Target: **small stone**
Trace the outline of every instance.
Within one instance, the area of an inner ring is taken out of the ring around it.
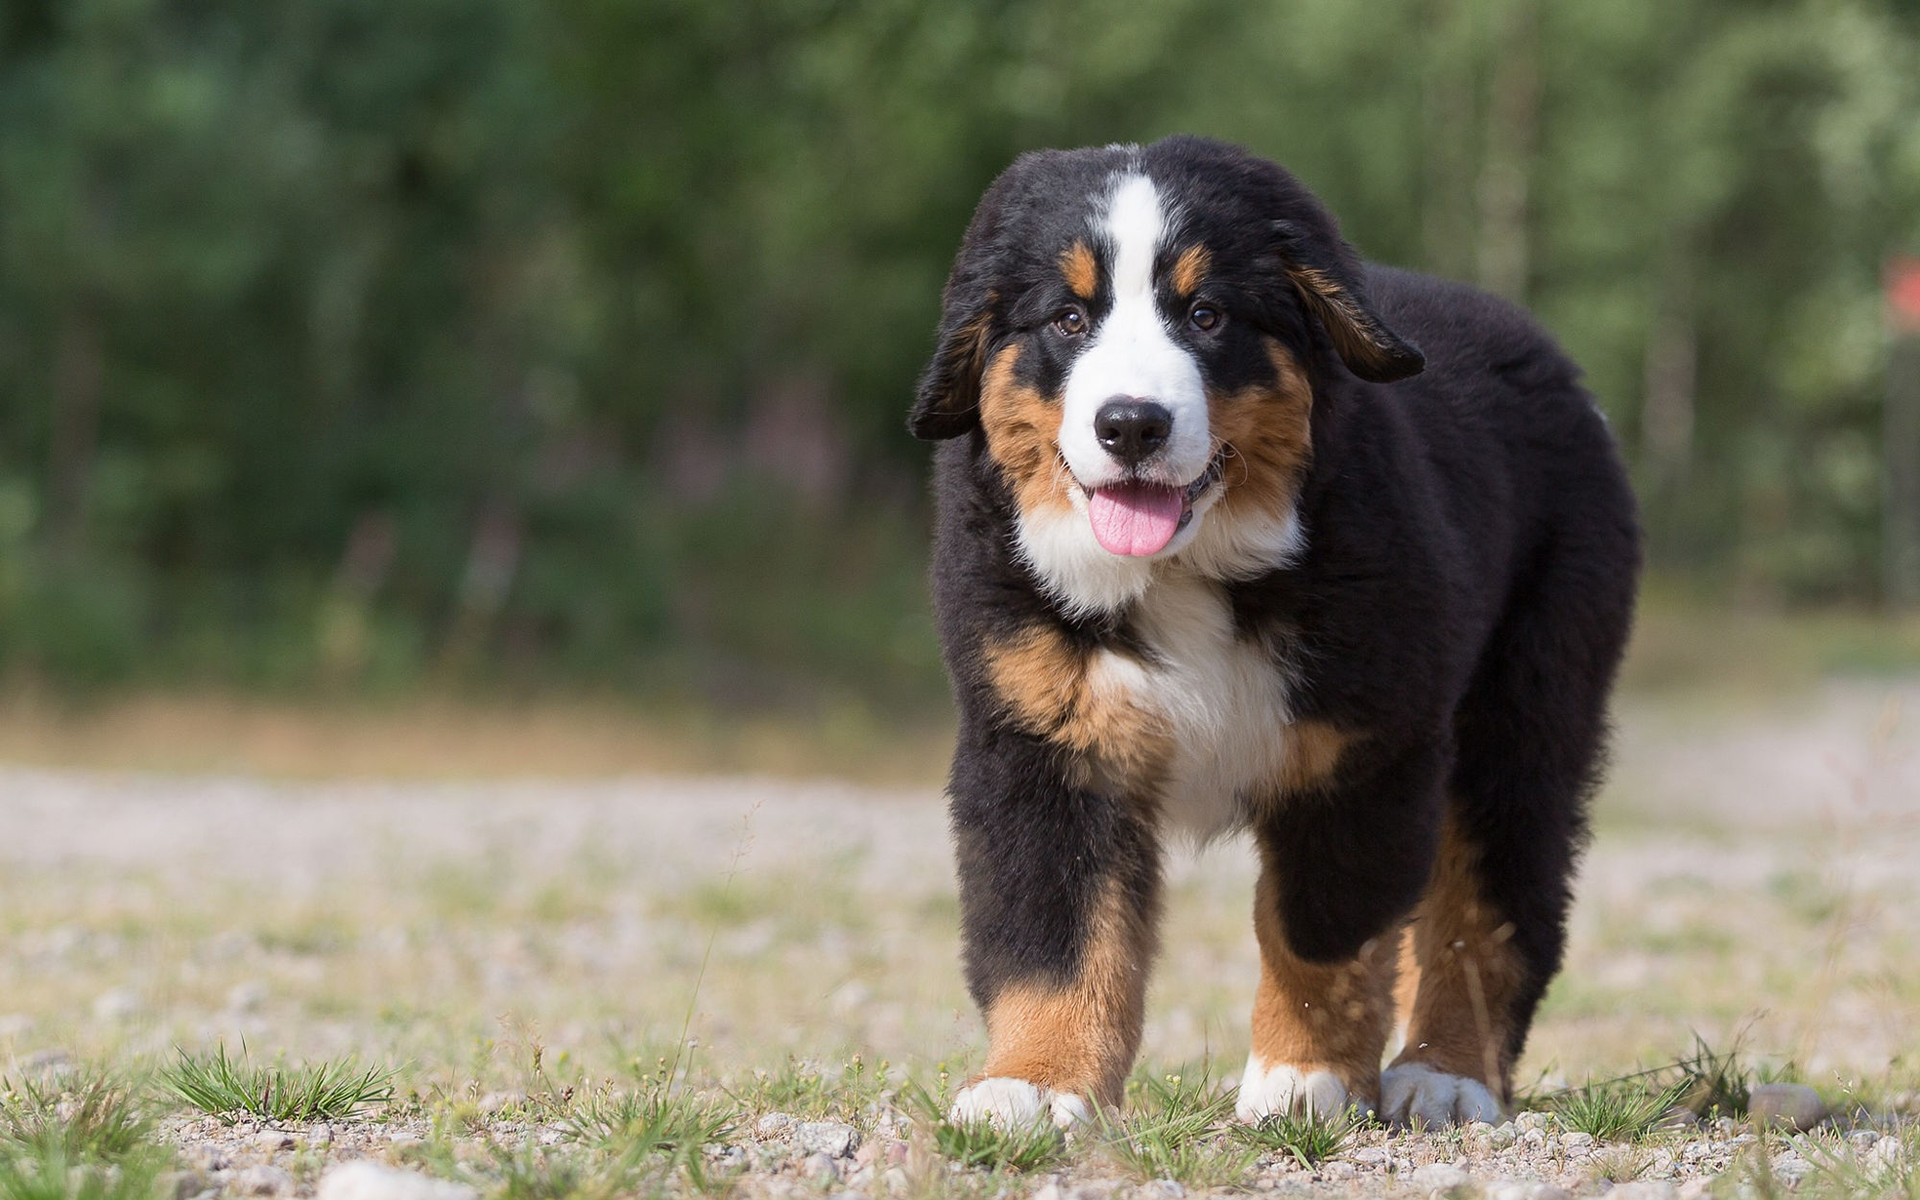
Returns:
[[[1545,1131],[1551,1122],[1550,1114],[1534,1111],[1519,1113],[1515,1118],[1513,1123],[1521,1132]]]
[[[803,1155],[824,1154],[834,1158],[846,1157],[852,1153],[858,1137],[857,1132],[852,1126],[836,1122],[805,1122],[797,1125],[792,1132],[792,1138],[796,1151]]]
[[[1167,1178],[1153,1181],[1142,1186],[1138,1194],[1148,1200],[1183,1200],[1186,1193],[1183,1185],[1173,1179]]]
[[[1758,1125],[1781,1127],[1798,1131],[1807,1131],[1820,1123],[1827,1115],[1826,1106],[1814,1089],[1804,1084],[1773,1083],[1754,1085],[1750,1091],[1748,1110],[1750,1118]]]
[[[1030,1200],[1063,1200],[1062,1192],[1057,1183],[1050,1180],[1032,1193]]]
[[[1562,1135],[1561,1141],[1564,1146],[1571,1147],[1582,1147],[1589,1146],[1594,1142],[1592,1135],[1582,1132],[1574,1131]]]
[[[1638,1180],[1618,1184],[1607,1193],[1612,1200],[1677,1200],[1677,1189],[1670,1182],[1660,1181]]]
[[[1494,1128],[1489,1136],[1490,1145],[1496,1150],[1503,1150],[1511,1147],[1516,1141],[1517,1132],[1513,1123],[1509,1122]]]
[[[793,1116],[782,1112],[772,1112],[761,1117],[755,1125],[756,1136],[765,1139],[784,1137],[797,1122]]]
[[[1358,1168],[1351,1163],[1334,1161],[1322,1163],[1320,1167],[1320,1173],[1323,1178],[1330,1180],[1349,1180],[1358,1175]]]
[[[1351,1152],[1348,1156],[1353,1162],[1371,1165],[1384,1165],[1388,1160],[1388,1153],[1383,1147],[1364,1147]]]
[[[823,1152],[816,1152],[807,1156],[802,1163],[801,1170],[802,1175],[815,1182],[838,1181],[839,1172],[833,1157]]]
[[[187,1200],[210,1188],[209,1181],[196,1170],[166,1172],[157,1177],[155,1185],[156,1194],[166,1200]]]
[[[471,1187],[431,1178],[415,1172],[386,1167],[368,1160],[358,1160],[335,1167],[322,1176],[314,1200],[478,1200],[478,1193]]]
[[[1771,1165],[1774,1173],[1790,1183],[1798,1181],[1814,1171],[1814,1165],[1794,1151],[1786,1151],[1772,1158]]]
[[[281,1168],[268,1165],[255,1165],[242,1170],[235,1181],[235,1190],[244,1195],[275,1196],[290,1192],[293,1187],[293,1179],[290,1173]]]
[[[1466,1171],[1454,1165],[1445,1163],[1433,1163],[1415,1169],[1410,1177],[1412,1183],[1431,1192],[1446,1192],[1466,1186],[1470,1177]]]
[[[311,1127],[308,1132],[308,1143],[317,1147],[325,1147],[332,1143],[334,1136],[332,1127],[326,1123],[320,1123]]]
[[[253,1142],[256,1146],[269,1152],[294,1148],[294,1138],[284,1130],[266,1129],[254,1135]]]

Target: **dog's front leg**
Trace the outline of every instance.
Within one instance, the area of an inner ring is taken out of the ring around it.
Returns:
[[[1150,822],[1134,803],[1071,782],[1071,763],[1044,740],[1020,735],[993,735],[961,748],[953,780],[952,817],[957,842],[965,960],[970,989],[985,1017],[990,1043],[985,1068],[957,1094],[954,1116],[1016,1125],[1047,1118],[1064,1127],[1089,1118],[1093,1104],[1117,1105],[1141,1038],[1144,1000],[1159,902],[1159,852]]]
[[[1269,1115],[1334,1115],[1350,1107],[1375,1111],[1381,1096],[1381,1060],[1394,1015],[1394,987],[1404,920],[1426,884],[1433,860],[1444,755],[1437,747],[1419,747],[1397,755],[1373,754],[1363,767],[1313,786],[1271,808],[1253,828],[1262,863],[1255,901],[1255,927],[1262,960],[1253,1016],[1251,1052],[1238,1091],[1237,1111],[1242,1120],[1257,1121]]]

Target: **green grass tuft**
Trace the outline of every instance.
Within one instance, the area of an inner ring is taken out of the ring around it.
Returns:
[[[782,1067],[772,1072],[758,1071],[741,1087],[730,1093],[743,1110],[754,1113],[781,1112],[812,1120],[862,1113],[885,1095],[887,1064],[883,1062],[876,1068],[869,1068],[857,1054],[837,1072],[790,1058]]]
[[[948,1105],[917,1083],[908,1083],[902,1097],[926,1119],[936,1151],[946,1160],[968,1169],[1021,1173],[1039,1170],[1057,1162],[1066,1154],[1066,1137],[1047,1119],[1038,1120],[1029,1125],[1008,1128],[985,1121],[957,1122],[948,1117]]]
[[[96,1159],[110,1163],[123,1160],[145,1144],[152,1122],[127,1089],[102,1075],[87,1074],[58,1089],[26,1079],[18,1084],[0,1080],[0,1153],[58,1155],[73,1161]]]
[[[1344,1149],[1363,1120],[1357,1109],[1350,1108],[1338,1116],[1327,1117],[1272,1114],[1256,1123],[1236,1126],[1232,1134],[1238,1141],[1260,1153],[1282,1153],[1291,1157],[1304,1168],[1310,1169]]]
[[[84,1075],[64,1086],[0,1080],[0,1200],[154,1200],[157,1177],[172,1156],[151,1141],[151,1121],[127,1089],[100,1075]]]
[[[1643,1077],[1630,1078],[1590,1084],[1553,1094],[1543,1099],[1543,1107],[1555,1114],[1563,1126],[1604,1141],[1629,1140],[1646,1135],[1686,1095],[1689,1084],[1685,1079],[1662,1087]]]
[[[1826,1138],[1802,1135],[1787,1140],[1816,1168],[1799,1186],[1796,1194],[1818,1200],[1920,1200],[1920,1128],[1909,1127],[1897,1136],[1897,1149],[1889,1156],[1856,1154]]]
[[[1696,1033],[1694,1037],[1694,1051],[1676,1063],[1685,1089],[1679,1101],[1699,1117],[1708,1118],[1723,1116],[1744,1117],[1748,1111],[1753,1074],[1741,1059],[1739,1039],[1724,1053],[1715,1051]]]
[[[279,1121],[302,1121],[346,1118],[367,1107],[389,1103],[393,1097],[393,1071],[379,1068],[361,1069],[351,1060],[296,1067],[254,1065],[248,1060],[244,1046],[239,1059],[229,1058],[222,1043],[212,1055],[196,1057],[181,1049],[178,1061],[159,1072],[162,1086],[179,1098],[230,1125],[243,1114]]]
[[[1117,1120],[1103,1110],[1099,1115],[1103,1153],[1141,1180],[1172,1179],[1193,1188],[1227,1187],[1243,1182],[1257,1161],[1259,1152],[1216,1128],[1232,1116],[1233,1096],[1217,1092],[1204,1071],[1191,1080],[1175,1073],[1159,1077],[1143,1075],[1129,1081],[1130,1115]]]

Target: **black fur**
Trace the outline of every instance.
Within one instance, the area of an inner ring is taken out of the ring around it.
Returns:
[[[1085,198],[1131,154],[1180,208],[1183,231],[1211,249],[1210,295],[1231,314],[1236,334],[1199,347],[1209,387],[1229,388],[1271,372],[1256,339],[1275,338],[1304,365],[1313,385],[1312,457],[1296,496],[1307,539],[1297,562],[1225,587],[1248,653],[1280,655],[1294,666],[1293,713],[1365,735],[1334,777],[1312,792],[1251,806],[1253,830],[1281,871],[1282,926],[1296,954],[1315,962],[1345,959],[1405,914],[1423,893],[1447,806],[1482,855],[1485,897],[1510,923],[1529,976],[1514,1026],[1516,1054],[1537,1000],[1561,962],[1571,874],[1585,837],[1584,808],[1602,757],[1606,701],[1630,623],[1640,554],[1634,502],[1605,421],[1552,340],[1512,306],[1464,287],[1359,261],[1321,205],[1284,170],[1228,146],[1182,137],[1151,146],[1025,155],[991,187],[970,225],[948,286],[940,346],[921,381],[910,427],[936,439],[937,522],[932,580],[937,618],[961,718],[951,784],[971,988],[983,1005],[1008,981],[1072,977],[1097,883],[1121,878],[1149,917],[1157,904],[1158,838],[1138,798],[1077,786],[1066,749],[1013,725],[982,668],[983,644],[1034,622],[1051,623],[1085,646],[1128,639],[1126,612],[1075,618],[1048,596],[1014,550],[1012,492],[988,453],[978,419],[980,370],[996,351],[1018,343],[1020,378],[1054,396],[1072,353],[1044,328],[1066,302],[1057,258],[1086,227]]]

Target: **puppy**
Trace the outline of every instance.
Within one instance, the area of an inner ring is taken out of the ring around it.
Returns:
[[[1602,753],[1607,697],[1630,625],[1640,554],[1635,505],[1606,422],[1553,340],[1508,304],[1456,284],[1361,262],[1320,203],[1285,170],[1228,145],[1179,136],[1155,144],[1025,154],[990,187],[970,223],[947,286],[937,350],[920,380],[909,428],[937,446],[933,601],[961,722],[950,782],[967,977],[990,1036],[986,1066],[957,1096],[958,1117],[1071,1123],[1118,1101],[1141,1039],[1145,988],[1160,929],[1162,845],[1248,831],[1261,861],[1252,921],[1262,960],[1237,1108],[1240,1118],[1364,1109],[1432,1124],[1498,1119],[1538,1000],[1561,963],[1572,874]],[[1404,1049],[1381,1071],[1395,1017],[1406,1023]]]

